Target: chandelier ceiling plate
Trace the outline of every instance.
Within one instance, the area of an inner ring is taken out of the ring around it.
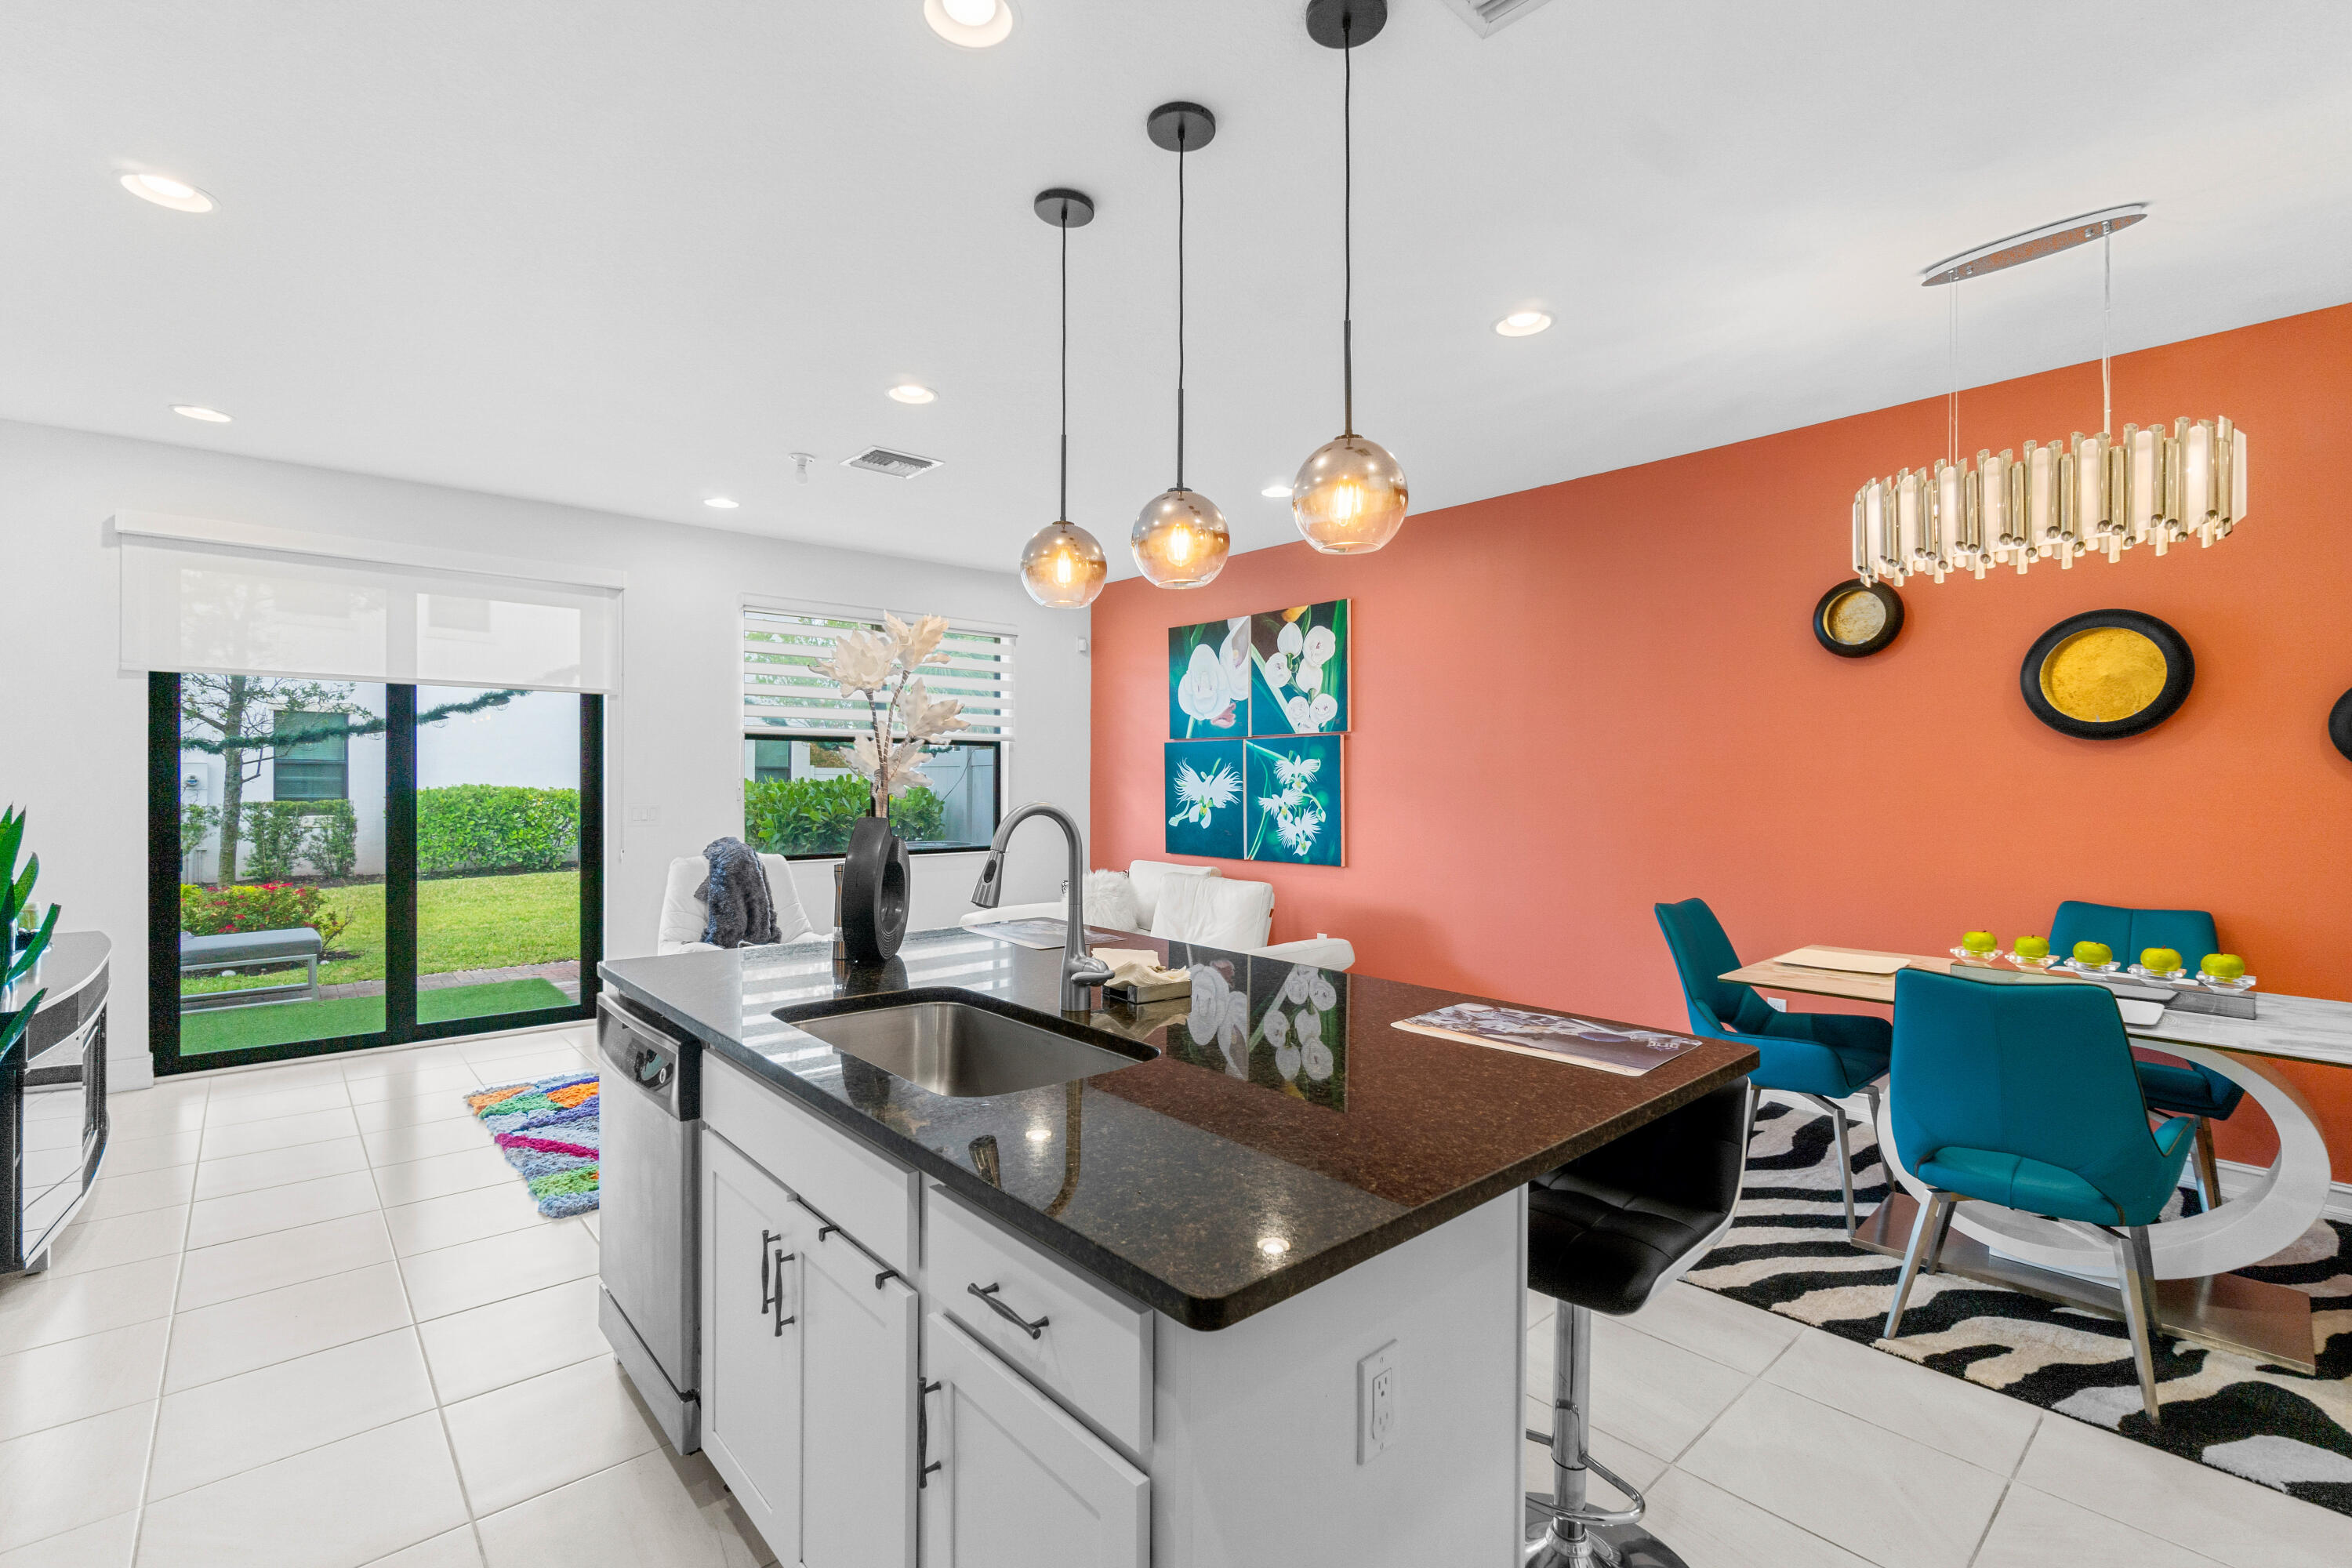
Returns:
[[[1164,103],[1152,110],[1147,120],[1147,132],[1152,142],[1164,151],[1200,151],[1215,138],[1216,121],[1212,111],[1196,103],[1179,100]]]
[[[2003,269],[2102,238],[2142,221],[2147,216],[2147,203],[2133,203],[2105,209],[2011,236],[1937,262],[1923,274],[1922,286],[1947,284]]]
[[[1385,26],[1388,10],[1387,0],[1309,0],[1306,12],[1306,26],[1312,40],[1326,47],[1339,48],[1363,45],[1376,37]]]

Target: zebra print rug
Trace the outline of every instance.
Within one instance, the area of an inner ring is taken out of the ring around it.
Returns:
[[[2155,1354],[2165,1421],[2156,1427],[2143,1413],[2129,1342],[2122,1323],[1950,1275],[1924,1278],[1916,1285],[1899,1340],[1880,1338],[1899,1261],[1853,1247],[1845,1239],[1831,1121],[1812,1106],[1768,1097],[1751,1141],[1745,1192],[1727,1238],[1686,1276],[1691,1283],[2348,1514],[2352,1514],[2352,1226],[2321,1220],[2289,1249],[2242,1274],[2302,1289],[2312,1295],[2319,1374],[2311,1376],[2179,1340],[2158,1340]],[[1851,1132],[1857,1208],[1866,1213],[1887,1194],[1873,1130],[1857,1122]],[[2169,1212],[2195,1212],[2195,1194],[2183,1190]]]

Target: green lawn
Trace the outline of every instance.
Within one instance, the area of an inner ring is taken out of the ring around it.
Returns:
[[[579,883],[576,870],[512,875],[426,879],[418,884],[419,972],[436,973],[546,963],[579,957]],[[351,921],[331,947],[358,955],[320,964],[321,985],[383,979],[384,902],[382,883],[329,888],[325,895],[329,907]],[[284,983],[301,974],[298,971],[184,979],[182,994],[231,991]]]
[[[180,1049],[184,1056],[331,1038],[382,1030],[384,1020],[384,999],[377,996],[310,1000],[204,1010],[182,1015]],[[418,1018],[425,1023],[488,1016],[571,1005],[555,985],[541,978],[425,990],[418,993]]]

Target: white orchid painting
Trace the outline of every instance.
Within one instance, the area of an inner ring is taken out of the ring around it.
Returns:
[[[1251,710],[1252,617],[1240,617],[1170,628],[1170,737],[1178,741],[1246,735]]]
[[[1242,859],[1244,820],[1244,742],[1236,740],[1171,742],[1164,743],[1165,807],[1168,814],[1164,847],[1170,854]]]
[[[1343,783],[1343,737],[1335,735],[1255,738],[1244,742],[1244,858],[1254,860],[1333,866],[1344,865],[1342,825]]]
[[[1255,737],[1338,732],[1349,730],[1349,600],[1336,600],[1253,616],[1249,658],[1253,671],[1249,734]]]

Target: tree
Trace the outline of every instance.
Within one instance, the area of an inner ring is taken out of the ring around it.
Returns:
[[[355,716],[343,733],[352,736],[383,732],[388,721],[353,700],[353,684],[294,679],[196,673],[180,676],[181,747],[223,757],[224,786],[218,827],[221,846],[217,882],[225,887],[236,883],[243,827],[245,786],[259,778],[263,767],[275,758],[279,712],[295,711]],[[446,702],[417,713],[418,727],[503,706],[528,692],[520,688],[486,691],[467,700]]]
[[[367,710],[352,700],[352,684],[237,675],[186,674],[180,678],[181,746],[218,754],[223,760],[223,799],[219,826],[220,850],[217,881],[225,887],[236,883],[243,820],[243,796],[247,784],[259,779],[263,766],[274,757],[278,713],[285,710],[367,716]],[[382,729],[382,719],[353,729]]]

